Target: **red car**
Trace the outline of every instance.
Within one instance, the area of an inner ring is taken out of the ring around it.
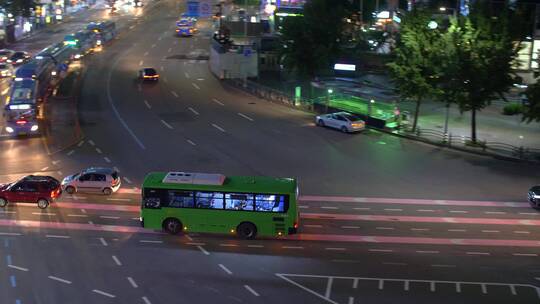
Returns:
[[[39,208],[44,209],[48,207],[50,203],[59,197],[62,191],[60,182],[51,176],[44,176],[28,175],[15,182],[6,184],[0,184],[0,207],[5,207],[10,202],[14,202],[37,203]]]

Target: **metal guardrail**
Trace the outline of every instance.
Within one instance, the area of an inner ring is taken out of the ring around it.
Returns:
[[[479,152],[506,157],[531,161],[540,162],[540,149],[514,146],[506,143],[485,141],[479,140],[473,142],[471,137],[468,136],[448,134],[438,130],[417,127],[413,133],[408,125],[402,125],[401,128],[392,131],[392,133],[439,145],[458,148],[472,152]],[[313,112],[317,109],[313,104],[323,104],[327,101],[325,96],[312,99],[296,98],[292,95],[248,80],[244,81],[240,79],[226,79],[225,82],[244,91],[255,96],[274,102],[283,104],[292,107]]]

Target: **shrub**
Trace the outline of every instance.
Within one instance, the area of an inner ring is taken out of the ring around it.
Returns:
[[[505,115],[514,115],[523,113],[523,105],[519,103],[511,103],[504,106],[502,114]]]

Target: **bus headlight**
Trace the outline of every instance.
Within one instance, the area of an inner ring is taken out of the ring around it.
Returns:
[[[15,130],[11,127],[8,126],[5,128],[8,133],[13,133],[14,131]]]
[[[38,125],[34,125],[31,127],[31,131],[34,132],[38,130]]]

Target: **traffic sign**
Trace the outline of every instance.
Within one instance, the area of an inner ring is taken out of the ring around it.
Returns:
[[[201,17],[210,17],[212,14],[212,4],[210,0],[201,0],[200,3],[199,8],[199,12]]]
[[[199,1],[188,1],[187,4],[187,12],[188,16],[194,17],[198,17],[199,15],[199,10],[200,6],[199,5]]]

